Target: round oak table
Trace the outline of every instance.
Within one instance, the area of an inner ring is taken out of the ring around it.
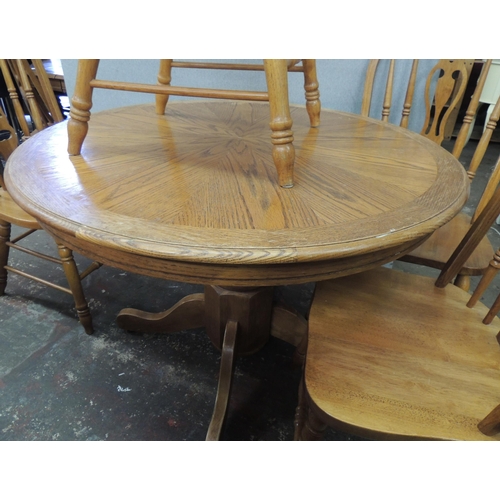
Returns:
[[[6,167],[6,184],[13,199],[37,220],[58,242],[90,258],[127,271],[184,282],[205,284],[205,292],[187,297],[166,312],[154,314],[127,308],[118,315],[119,325],[128,330],[170,332],[204,325],[213,343],[222,350],[220,386],[211,427],[220,430],[230,388],[234,353],[247,354],[260,350],[272,331],[297,344],[296,332],[303,333],[304,322],[272,304],[273,286],[311,282],[352,274],[387,263],[412,250],[460,211],[468,196],[469,184],[463,168],[451,154],[427,139],[399,127],[347,113],[323,110],[319,128],[311,128],[305,108],[291,107],[296,154],[293,189],[279,187],[269,139],[269,106],[264,103],[194,100],[169,103],[165,115],[156,115],[153,105],[132,106],[94,114],[80,156],[69,156],[66,123],[57,124],[35,135],[13,152]]]

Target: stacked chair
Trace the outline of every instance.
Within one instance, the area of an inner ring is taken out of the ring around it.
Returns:
[[[59,258],[41,253],[18,243],[43,227],[11,199],[0,171],[0,295],[4,295],[7,284],[8,271],[14,273],[67,293],[73,296],[78,316],[87,334],[93,333],[92,318],[83,290],[81,280],[101,265],[94,262],[80,274],[75,263],[71,250],[56,241]],[[0,68],[9,93],[9,108],[12,112],[10,122],[0,106],[0,155],[5,162],[19,144],[50,125],[62,121],[63,117],[44,68],[42,60],[0,60]],[[9,252],[11,248],[35,257],[50,261],[62,266],[69,286],[63,286],[47,281],[9,264]],[[11,240],[11,224],[27,229],[27,231]]]
[[[285,188],[293,188],[293,172],[295,157],[293,142],[292,120],[290,115],[288,89],[288,72],[300,72],[304,74],[304,84],[306,107],[311,127],[318,127],[320,123],[320,110],[319,87],[316,72],[316,62],[312,59],[296,60],[274,59],[264,59],[263,64],[217,63],[203,62],[201,63],[164,59],[159,62],[158,85],[152,84],[110,81],[97,78],[98,69],[100,61],[96,59],[83,59],[79,61],[74,95],[71,101],[71,109],[68,127],[68,151],[70,155],[80,155],[87,132],[91,113],[93,89],[96,88],[156,94],[156,114],[163,115],[170,95],[223,99],[255,101],[268,101],[270,106],[270,141],[272,145],[272,157],[277,171],[278,183]],[[248,71],[264,71],[266,76],[267,91],[261,91],[197,88],[171,85],[173,68]]]

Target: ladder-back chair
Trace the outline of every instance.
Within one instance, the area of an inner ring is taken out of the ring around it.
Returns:
[[[4,295],[7,284],[8,272],[14,273],[72,295],[80,322],[88,334],[93,333],[92,318],[83,290],[81,280],[101,265],[94,261],[83,273],[79,273],[71,250],[56,241],[59,258],[41,253],[25,246],[21,246],[19,242],[38,230],[42,229],[39,223],[12,200],[3,179],[2,170],[0,172],[0,295]],[[48,95],[52,92],[43,82],[45,73],[41,60],[32,60],[36,70],[30,79],[28,70],[29,66],[26,60],[0,60],[0,67],[9,89],[9,93],[22,133],[21,140],[29,140],[30,136],[49,125],[62,120],[62,113],[55,112],[56,108],[44,107],[42,103],[51,102],[51,106],[55,103]],[[9,265],[9,252],[11,248],[32,256],[62,265],[69,286],[62,286],[40,278],[21,269]],[[19,144],[19,139],[14,128],[8,121],[0,106],[0,154],[6,162]],[[27,229],[27,231],[11,240],[11,224]],[[25,110],[29,111],[29,121],[24,114]]]
[[[306,106],[312,128],[319,126],[320,116],[320,103],[315,59],[298,60],[265,59],[263,65],[247,64],[234,64],[181,62],[168,59],[161,60],[157,85],[100,80],[96,78],[100,60],[79,60],[74,96],[71,101],[70,119],[68,125],[69,144],[68,151],[70,155],[79,155],[88,130],[93,89],[98,88],[149,93],[156,94],[156,114],[164,114],[169,95],[256,101],[270,101],[270,120],[272,155],[277,170],[279,186],[288,188],[293,186],[293,169],[295,154],[293,143],[292,121],[289,108],[288,87],[288,72],[303,72],[306,102]],[[268,92],[195,88],[175,86],[171,85],[171,71],[173,67],[230,70],[265,70]]]
[[[488,326],[481,322],[489,308],[479,302],[473,309],[465,305],[471,297],[467,292],[449,283],[500,212],[500,190],[498,190],[468,232],[449,260],[435,283],[433,278],[382,268],[343,278],[318,283],[309,315],[307,351],[296,416],[296,440],[319,439],[328,426],[363,437],[378,439],[422,439],[469,440],[500,439],[500,347],[497,341],[500,319],[495,317]]]

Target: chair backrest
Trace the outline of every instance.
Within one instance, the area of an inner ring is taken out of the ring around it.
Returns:
[[[5,162],[10,155],[18,145],[18,139],[14,129],[10,124],[0,105],[0,155]]]
[[[462,125],[456,139],[452,154],[457,158],[459,158],[466,143],[470,135],[469,130],[472,123],[474,122],[479,103],[480,97],[487,79],[492,62],[492,58],[485,61],[482,67],[481,72],[472,95],[467,109],[464,116]]]
[[[370,116],[375,79],[380,61],[379,59],[373,59],[369,62],[366,74],[361,109],[361,116]],[[385,88],[383,104],[380,119],[385,122],[389,121],[392,104],[393,91],[394,87],[395,60],[390,60]],[[412,66],[403,107],[400,126],[407,128],[412,104],[418,66],[418,60],[414,60]]]
[[[427,78],[425,92],[426,116],[424,125],[420,133],[440,145],[444,139],[446,127],[452,115],[458,113],[459,107],[463,99],[473,62],[472,60],[451,60],[441,59],[433,68]],[[437,77],[436,88],[432,94],[431,87],[436,76]]]
[[[446,136],[446,127],[452,118],[457,114],[463,98],[473,63],[473,60],[447,60],[441,59],[433,68],[427,77],[424,96],[426,109],[426,115],[423,128],[420,133],[440,145]],[[361,116],[369,116],[375,79],[380,60],[375,59],[369,62],[365,80],[361,112]],[[400,126],[407,128],[414,95],[418,69],[418,60],[414,60],[412,66],[408,80],[406,94],[401,115]],[[390,60],[381,115],[382,121],[388,121],[391,110],[396,60]]]
[[[494,222],[500,213],[500,189],[497,189],[490,198],[484,208],[470,227],[468,231],[447,262],[441,271],[435,283],[437,287],[442,288],[446,286],[454,278],[455,278],[464,265],[467,260]]]
[[[43,65],[43,61],[39,59],[28,60],[24,59],[8,60],[0,58],[0,69],[4,78],[15,113],[16,119],[24,139],[52,124],[61,122],[64,118]],[[31,124],[25,117],[30,116]]]
[[[57,102],[51,85],[43,65],[43,61],[32,59],[31,63],[27,60],[10,60],[0,59],[0,69],[4,78],[15,115],[10,122],[0,106],[0,155],[5,162],[19,143],[27,139],[38,131],[63,120],[64,118]],[[6,190],[3,178],[3,169],[0,168],[0,186]],[[19,137],[16,131],[16,126],[19,126]]]
[[[8,121],[0,105],[0,159],[6,161],[18,145],[18,139],[15,131]],[[0,187],[6,190],[5,184],[3,178],[3,167],[0,161]]]
[[[477,146],[468,168],[467,173],[471,182],[475,177],[476,171],[484,157],[485,153],[490,142],[491,138],[500,118],[500,96],[496,103]],[[497,188],[500,181],[500,156],[490,175],[486,186],[478,203],[474,214],[471,222],[475,221],[490,199]]]

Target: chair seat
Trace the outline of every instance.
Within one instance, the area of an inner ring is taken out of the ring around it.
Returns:
[[[488,309],[482,303],[471,309],[465,307],[469,294],[454,285],[436,289],[432,278],[381,268],[353,276],[318,283],[309,319],[309,340],[304,378],[310,404],[325,423],[362,436],[395,439],[412,439],[490,440],[500,438],[484,436],[476,425],[500,403],[500,348],[495,337],[500,328],[500,319],[496,318],[489,326],[481,323]],[[428,327],[435,322],[436,329]]]
[[[424,243],[408,254],[401,258],[402,261],[409,262],[439,269],[441,269],[450,257],[457,246],[470,228],[471,221],[471,217],[466,214],[461,212],[449,222],[435,231]],[[493,256],[494,250],[487,236],[485,236],[466,262],[460,273],[464,275],[481,275],[487,267]]]
[[[41,227],[37,221],[14,202],[8,193],[4,189],[0,188],[0,220],[3,220],[12,224],[18,225],[25,228],[34,229],[40,229]]]

